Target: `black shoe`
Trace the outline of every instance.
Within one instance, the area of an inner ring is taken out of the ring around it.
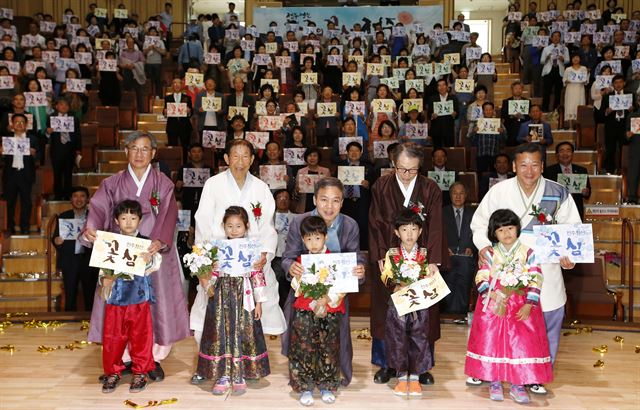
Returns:
[[[199,376],[197,373],[193,375],[190,381],[190,383],[194,385],[198,385],[202,383],[206,380],[206,378]]]
[[[135,374],[132,379],[130,386],[129,392],[132,393],[137,393],[143,391],[146,387],[148,383],[147,376],[144,374]]]
[[[121,375],[127,375],[132,373],[131,366],[132,366],[132,362],[124,362],[125,368],[126,369],[122,370]],[[104,374],[100,376],[99,377],[99,382],[104,383],[107,377],[108,376]]]
[[[376,373],[374,376],[374,383],[379,384],[384,384],[388,383],[391,378],[396,377],[396,372],[394,369],[388,368],[380,368]]]
[[[155,362],[155,369],[149,372],[148,375],[151,380],[158,382],[162,381],[165,377],[164,372],[159,362]]]
[[[419,376],[419,380],[420,384],[425,385],[433,385],[434,383],[434,379],[432,375],[428,372],[425,372]]]
[[[121,377],[116,374],[111,374],[113,375],[105,376],[104,379],[102,389],[103,394],[104,393],[109,393],[114,392],[116,388]]]

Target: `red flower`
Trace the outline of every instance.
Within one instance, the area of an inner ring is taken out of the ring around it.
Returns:
[[[262,213],[262,209],[258,207],[256,207],[252,209],[253,214],[255,218],[261,217]]]
[[[539,213],[537,218],[540,223],[545,223],[546,221],[546,215],[543,213]]]
[[[420,212],[420,208],[417,206],[415,206],[411,208],[412,212],[416,213],[417,214],[421,213]]]
[[[159,206],[159,203],[157,198],[153,197],[151,199],[150,197],[150,202],[151,206]]]

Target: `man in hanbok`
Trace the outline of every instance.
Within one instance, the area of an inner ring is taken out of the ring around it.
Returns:
[[[423,158],[423,149],[415,143],[403,143],[396,147],[391,155],[395,172],[381,177],[374,183],[371,194],[372,198],[369,216],[369,253],[372,272],[379,272],[378,261],[383,260],[388,249],[399,246],[398,238],[394,233],[395,226],[393,222],[402,209],[408,207],[415,208],[423,217],[422,233],[418,242],[419,246],[427,248],[427,257],[430,272],[438,271],[437,265],[448,263],[448,255],[442,217],[442,192],[434,181],[420,174]],[[371,313],[371,332],[373,337],[372,350],[372,363],[381,367],[373,379],[377,383],[387,383],[391,378],[396,376],[396,371],[387,366],[384,343],[387,309],[391,293],[380,280],[372,280]],[[435,305],[429,308],[429,342],[433,361],[435,364],[434,346],[440,335],[439,307]],[[434,378],[427,372],[419,376],[421,384],[434,384]]]
[[[161,381],[164,377],[164,372],[159,363],[170,354],[171,345],[189,336],[187,303],[182,290],[182,275],[174,245],[174,236],[178,213],[172,181],[152,166],[151,161],[156,153],[157,143],[152,135],[142,132],[133,132],[125,139],[125,154],[128,160],[128,168],[104,180],[90,202],[90,212],[80,238],[84,246],[92,246],[98,230],[113,232],[119,232],[113,216],[113,208],[121,201],[127,199],[136,199],[141,203],[143,215],[139,230],[140,234],[150,238],[152,242],[148,250],[151,255],[161,252],[163,259],[160,269],[152,276],[152,285],[156,300],[152,307],[154,341],[153,352],[156,368],[148,374],[152,380]],[[102,337],[105,302],[100,296],[97,288],[92,312],[91,323],[88,340],[92,342],[102,342]],[[125,367],[130,360],[126,351],[123,360]]]
[[[519,146],[514,153],[513,169],[517,177],[499,182],[489,190],[478,207],[471,222],[474,243],[479,251],[480,260],[484,260],[487,251],[492,245],[487,236],[489,218],[494,211],[507,208],[513,211],[520,217],[522,229],[520,239],[523,244],[535,250],[535,238],[533,234],[533,226],[543,223],[572,224],[581,223],[580,215],[573,199],[565,187],[542,177],[544,165],[538,143],[530,143]],[[562,257],[559,263],[551,263],[541,264],[542,272],[544,278],[540,298],[540,302],[545,321],[552,365],[555,361],[558,349],[566,299],[566,292],[562,273],[562,269],[572,269],[575,265],[566,257]],[[543,385],[529,385],[531,393],[542,394],[548,393]],[[477,379],[468,378],[467,385],[478,385],[483,382]]]
[[[198,209],[195,215],[195,243],[202,243],[213,240],[226,238],[223,228],[222,220],[226,209],[232,205],[244,207],[250,216],[248,237],[258,239],[261,245],[261,258],[254,264],[254,268],[263,270],[266,282],[267,301],[262,304],[263,313],[261,321],[264,334],[275,335],[282,334],[286,328],[284,317],[279,305],[278,283],[271,267],[271,260],[274,258],[278,239],[274,224],[275,202],[268,185],[249,173],[254,157],[252,144],[245,140],[233,140],[227,144],[224,157],[229,169],[210,178],[205,184]],[[205,289],[198,285],[198,293],[191,310],[190,324],[199,345],[202,334],[208,297]],[[197,384],[203,381],[197,374],[192,377],[192,383]]]

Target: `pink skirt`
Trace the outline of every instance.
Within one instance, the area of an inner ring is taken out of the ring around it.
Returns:
[[[494,302],[492,299],[483,313],[483,299],[479,297],[475,311],[466,355],[465,374],[484,381],[505,381],[518,385],[547,383],[553,380],[553,374],[544,319],[540,306],[533,306],[528,320],[518,320],[516,314],[526,301],[524,295],[513,294],[507,301],[505,316],[499,316],[493,313]]]

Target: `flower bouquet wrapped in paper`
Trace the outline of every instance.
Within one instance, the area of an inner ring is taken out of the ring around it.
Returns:
[[[512,261],[503,264],[498,267],[501,288],[495,291],[496,295],[495,298],[494,313],[499,316],[503,316],[506,312],[506,305],[507,301],[511,295],[516,294],[522,295],[529,286],[536,280],[539,274],[534,271],[530,271],[528,264],[524,264],[516,261]]]
[[[335,266],[327,266],[317,269],[314,262],[308,270],[301,275],[300,280],[300,284],[298,292],[306,298],[313,299],[311,306],[317,317],[325,317],[327,313],[327,308],[328,294],[334,282],[334,276],[337,270]],[[318,303],[320,299],[324,299],[325,303]]]
[[[210,292],[214,283],[212,272],[213,273],[217,259],[218,248],[209,242],[202,244],[195,244],[192,248],[192,252],[183,256],[183,260],[190,270],[190,276],[208,281],[208,287],[207,291]]]

